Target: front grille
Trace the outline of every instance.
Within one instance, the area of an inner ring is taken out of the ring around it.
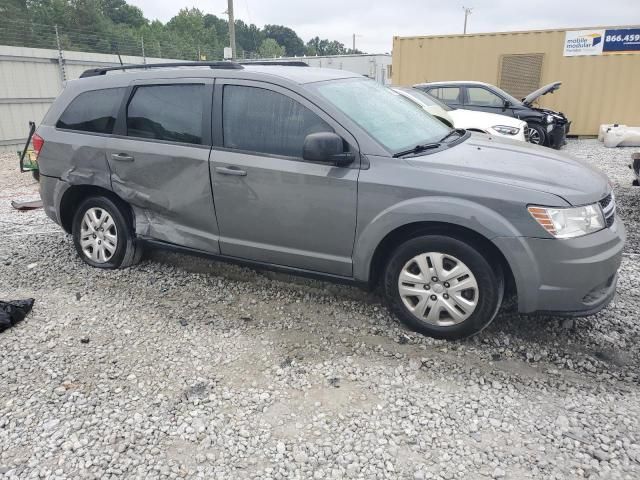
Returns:
[[[603,211],[607,228],[611,227],[615,220],[616,206],[613,192],[599,202],[600,205]]]

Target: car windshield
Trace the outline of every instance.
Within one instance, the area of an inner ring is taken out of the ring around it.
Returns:
[[[437,106],[448,112],[455,109],[440,101],[427,93],[415,88],[397,88],[417,100],[428,106]]]
[[[317,83],[312,86],[318,93],[362,128],[378,142],[393,153],[401,152],[419,145],[437,142],[449,133],[451,129],[429,114],[418,105],[408,101],[396,92],[372,80],[352,79]]]

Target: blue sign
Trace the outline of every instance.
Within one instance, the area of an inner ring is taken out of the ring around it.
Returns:
[[[606,30],[602,49],[603,53],[616,53],[635,52],[640,53],[640,28],[629,28],[627,29],[622,29]]]

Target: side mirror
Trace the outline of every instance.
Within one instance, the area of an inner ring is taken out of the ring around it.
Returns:
[[[511,102],[510,101],[505,99],[503,105],[503,111],[511,106]]]
[[[307,135],[304,141],[303,148],[303,159],[311,161],[329,163],[342,167],[349,165],[355,160],[355,155],[350,152],[345,152],[343,139],[335,133],[331,132],[319,132]]]

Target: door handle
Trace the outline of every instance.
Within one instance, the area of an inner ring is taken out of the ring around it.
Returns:
[[[116,153],[118,154],[113,154],[112,153],[111,158],[116,161],[128,162],[132,162],[134,161],[134,157],[130,155],[123,153]]]
[[[247,172],[236,167],[217,167],[216,166],[215,171],[223,175],[240,176],[246,176]]]

